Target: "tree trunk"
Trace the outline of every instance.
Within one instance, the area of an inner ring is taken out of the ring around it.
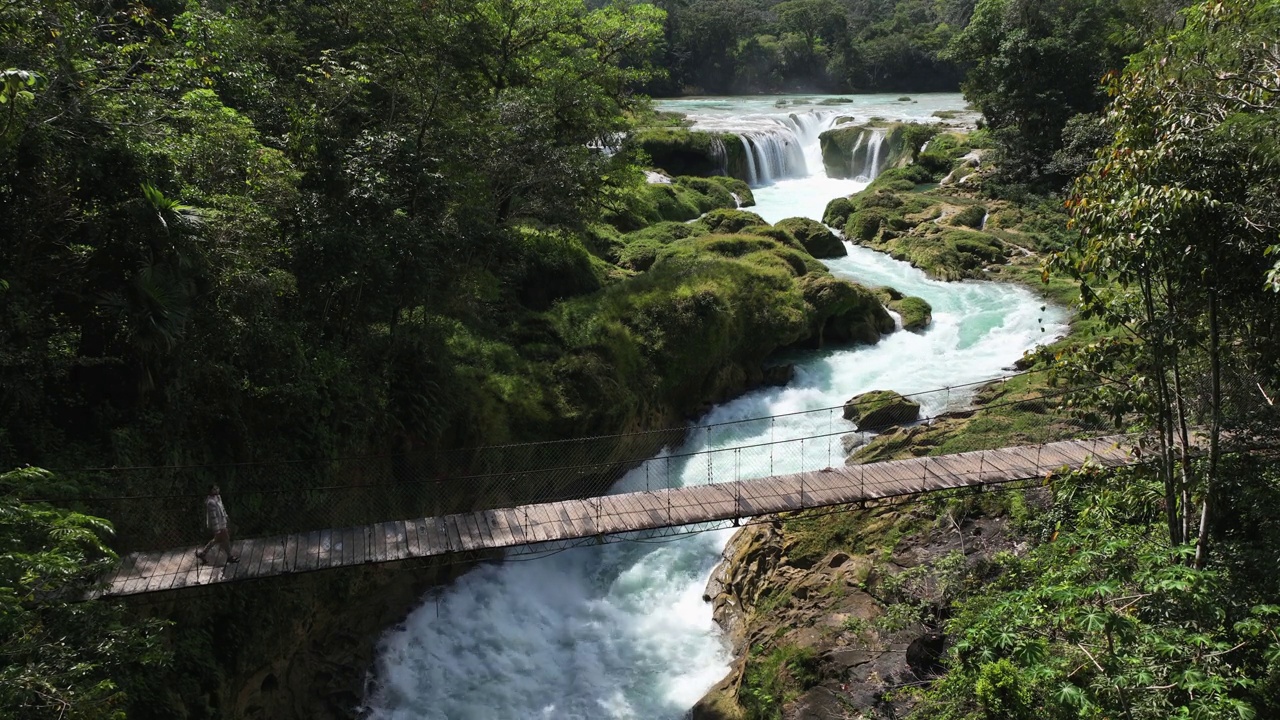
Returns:
[[[1207,565],[1209,553],[1209,536],[1220,451],[1220,437],[1222,418],[1220,330],[1218,312],[1219,299],[1216,282],[1210,293],[1209,316],[1210,332],[1211,406],[1210,448],[1195,559],[1195,568],[1202,569]]]

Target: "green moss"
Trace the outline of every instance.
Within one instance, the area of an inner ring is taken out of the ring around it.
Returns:
[[[731,191],[722,184],[712,179],[687,176],[683,176],[675,179],[675,185],[693,190],[703,198],[699,208],[701,213],[720,208],[736,209],[738,205]]]
[[[948,223],[954,226],[961,226],[978,229],[981,229],[986,218],[987,212],[985,206],[976,204],[964,208],[947,219]]]
[[[516,289],[517,295],[524,306],[539,310],[547,308],[558,299],[594,292],[603,286],[605,278],[604,269],[596,263],[579,238],[567,232],[537,229],[532,227],[521,227],[516,229],[515,253],[511,259],[507,279]]]
[[[639,131],[631,140],[649,156],[653,166],[664,170],[672,176],[688,175],[705,176],[720,174],[726,172],[727,158],[725,139],[719,134],[676,128],[657,128]]]
[[[901,215],[884,208],[873,207],[858,211],[851,215],[844,229],[845,236],[853,242],[869,242],[876,239],[884,229],[899,230],[904,229],[906,225]]]
[[[808,254],[803,245],[797,240],[793,234],[784,229],[774,226],[758,225],[744,228],[741,232],[770,238],[788,247],[798,250],[803,251]]]
[[[716,176],[707,179],[720,185],[738,197],[739,203],[739,207],[750,207],[755,205],[755,199],[752,191],[749,185],[745,181],[735,177],[723,176]]]
[[[758,214],[740,210],[715,210],[700,219],[699,223],[713,233],[734,233],[739,232],[748,227],[756,225],[769,225]]]
[[[923,330],[932,323],[932,309],[930,304],[922,298],[912,296],[890,301],[889,307],[901,316],[904,329],[911,331]]]
[[[836,198],[829,202],[824,211],[823,218],[823,223],[829,226],[839,228],[843,228],[847,222],[848,217],[854,210],[854,206],[850,198]]]
[[[777,227],[789,232],[798,240],[809,254],[816,258],[830,258],[843,257],[848,254],[843,242],[837,237],[823,224],[809,218],[789,218],[776,223]]]
[[[877,431],[918,420],[921,407],[919,403],[893,391],[874,391],[859,395],[846,402],[843,409],[843,418],[854,422],[860,430],[872,430]]]
[[[811,273],[798,280],[798,286],[806,303],[811,309],[812,330],[818,345],[828,342],[876,343],[883,334],[894,331],[895,323],[872,290],[825,273]]]
[[[702,237],[695,241],[699,250],[710,252],[727,257],[740,257],[755,252],[782,248],[776,241],[762,236],[745,234],[731,235],[722,235],[716,234]]]

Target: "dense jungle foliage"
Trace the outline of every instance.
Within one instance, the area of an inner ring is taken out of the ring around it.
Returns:
[[[644,183],[645,158],[624,137],[647,111],[639,92],[919,89],[962,87],[984,118],[1000,169],[985,185],[993,203],[1068,187],[1072,233],[1057,233],[1046,271],[1080,287],[1082,317],[1106,331],[1053,357],[1064,378],[1113,381],[1091,404],[1121,424],[1149,427],[1157,440],[1148,472],[1095,478],[1060,497],[1040,549],[1004,564],[996,582],[960,603],[948,624],[951,672],[920,699],[925,717],[1266,717],[1280,710],[1273,538],[1280,476],[1269,453],[1280,374],[1275,296],[1280,242],[1280,1],[1210,0],[1183,12],[1170,0],[712,1],[587,5],[571,0],[188,2],[10,0],[0,7],[0,444],[0,492],[0,717],[115,718],[138,706],[128,690],[174,666],[163,627],[113,604],[72,602],[111,557],[110,524],[81,512],[23,500],[110,491],[99,477],[30,469],[309,458],[373,452],[422,451],[665,425],[760,380],[762,360],[780,347],[878,339],[886,317],[875,295],[827,274],[795,222],[771,227],[735,206],[750,190],[733,179],[678,178],[668,186]],[[994,260],[999,247],[957,228],[938,233],[964,267],[958,277]],[[880,239],[899,215],[854,201],[843,218],[848,229]],[[933,183],[900,177],[883,186],[902,206]]]

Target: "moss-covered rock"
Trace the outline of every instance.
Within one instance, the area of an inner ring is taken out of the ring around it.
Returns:
[[[643,183],[622,194],[606,213],[604,219],[612,226],[624,232],[632,232],[663,221],[687,221],[692,220],[709,211],[717,209],[737,209],[737,203],[731,193],[720,184],[696,178],[683,178],[675,183]]]
[[[885,334],[893,332],[895,323],[872,290],[825,273],[810,273],[799,279],[798,284],[806,304],[811,310],[811,344],[819,348],[828,342],[874,344]]]
[[[677,222],[662,222],[644,229],[627,234],[620,239],[620,246],[616,263],[624,268],[635,271],[647,271],[653,264],[662,250],[676,241],[705,234],[707,230],[696,224]]]
[[[688,175],[701,176],[722,175],[728,172],[728,152],[724,137],[720,134],[677,128],[656,128],[639,131],[632,139],[649,157],[653,166],[664,170],[672,176]]]
[[[665,127],[644,129],[634,135],[630,140],[648,155],[654,167],[664,170],[672,176],[697,176],[701,177],[726,176],[745,181],[748,177],[748,164],[741,138],[737,134],[708,132],[677,128]]]
[[[808,253],[803,244],[799,242],[792,233],[780,227],[763,225],[756,225],[743,228],[741,232],[770,238],[788,247]]]
[[[892,124],[887,126],[867,125],[858,126],[844,125],[822,133],[820,139],[823,160],[828,176],[841,178],[874,177],[884,170],[911,162],[915,159],[921,145],[938,132],[938,128],[931,125],[905,124]]]
[[[723,185],[713,179],[689,176],[681,176],[675,180],[675,185],[691,189],[706,198],[703,213],[718,208],[724,208],[737,209],[738,203],[733,192]]]
[[[590,293],[600,289],[604,285],[605,269],[599,266],[578,237],[567,232],[528,227],[514,229],[516,253],[511,257],[507,279],[515,288],[521,303],[532,309],[543,310],[559,299]]]
[[[987,210],[982,204],[974,204],[965,207],[947,218],[948,224],[955,226],[982,229],[987,215]]]
[[[876,431],[899,426],[917,421],[920,415],[920,404],[892,391],[875,391],[858,395],[845,403],[843,413],[844,419],[852,421],[863,431]]]
[[[842,241],[823,224],[811,219],[798,217],[785,219],[775,224],[775,226],[791,233],[802,245],[809,254],[816,258],[833,258],[846,256],[848,252]]]
[[[720,185],[737,197],[738,201],[738,207],[744,208],[755,206],[755,201],[753,193],[747,182],[736,177],[724,176],[714,176],[706,179]]]
[[[877,239],[884,230],[897,231],[905,229],[906,224],[901,214],[885,208],[877,207],[870,207],[858,211],[849,216],[848,220],[844,227],[845,237],[854,242],[866,243]]]
[[[714,233],[736,233],[752,226],[765,226],[769,225],[759,215],[747,211],[726,209],[712,211],[699,220],[699,224]]]
[[[905,330],[912,331],[918,331],[926,328],[932,323],[932,306],[922,298],[911,296],[893,300],[888,303],[889,308],[900,315]]]

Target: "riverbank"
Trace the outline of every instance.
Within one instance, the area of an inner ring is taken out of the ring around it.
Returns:
[[[941,629],[952,603],[989,579],[987,570],[1001,554],[1023,555],[1039,538],[1029,518],[1048,507],[1049,495],[1041,490],[992,493],[943,493],[914,501],[895,501],[872,508],[787,514],[741,531],[730,541],[704,595],[735,651],[733,670],[694,707],[693,720],[762,720],[766,718],[901,717],[912,710],[914,694],[900,691],[924,684],[937,674],[946,640]],[[891,254],[942,279],[978,278],[1031,288],[1045,301],[1069,308],[1079,294],[1072,282],[1040,276],[1042,255],[1059,247],[1066,218],[1042,202],[1029,206],[983,199],[979,189],[983,169],[974,164],[963,187],[937,185],[938,177],[909,167],[888,172],[862,192],[830,203],[825,221],[843,225],[850,240]],[[849,456],[850,464],[945,451],[950,446],[992,447],[1051,439],[1052,428],[1032,409],[1009,408],[993,417],[962,416],[924,426],[888,431]],[[984,386],[972,400],[975,407],[1034,397],[1056,386],[1051,373],[1035,373]],[[1038,354],[1045,359],[1064,347],[1096,336],[1096,323],[1072,319],[1071,331]],[[937,228],[966,227],[965,247],[980,242],[997,251],[974,259],[956,251],[956,238]],[[993,215],[1017,221],[997,221],[1003,228],[986,228]],[[873,233],[865,231],[870,215],[878,221]],[[1038,360],[1029,356],[1021,368],[1035,367]],[[955,155],[973,151],[960,144]]]

